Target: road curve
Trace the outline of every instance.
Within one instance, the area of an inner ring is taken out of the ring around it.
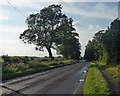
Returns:
[[[7,81],[3,82],[2,86],[1,84],[2,90],[2,94],[6,95],[7,94],[16,94],[20,95],[29,94],[82,94],[84,80],[87,74],[88,73],[84,70],[88,70],[88,68],[90,65],[89,63],[83,62],[81,63],[79,63],[66,66],[58,68],[43,72],[32,74],[34,75],[30,75],[22,77],[21,77],[18,79],[14,79]]]

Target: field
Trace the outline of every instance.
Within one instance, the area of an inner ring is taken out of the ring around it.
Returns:
[[[97,65],[95,63],[91,63],[90,68],[88,72],[84,86],[84,89],[83,94],[93,94],[97,96],[97,94],[101,94],[104,95],[102,94],[109,95],[110,95],[110,90],[109,90],[107,82],[105,80],[99,70]]]
[[[2,80],[5,80],[17,77],[22,76],[29,74],[36,73],[34,72],[39,72],[47,70],[54,68],[55,68],[71,64],[77,63],[79,61],[75,60],[66,60],[63,58],[56,58],[53,60],[51,59],[46,57],[46,58],[30,57],[25,56],[23,57],[16,56],[12,57],[6,56],[2,56]]]

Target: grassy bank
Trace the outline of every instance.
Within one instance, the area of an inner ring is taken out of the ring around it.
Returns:
[[[7,57],[6,61],[5,59],[2,65],[2,80],[5,80],[17,77],[22,76],[29,74],[36,73],[34,72],[39,72],[47,70],[54,68],[55,68],[71,64],[77,63],[79,61],[75,60],[65,60],[62,58],[56,58],[53,60],[52,60],[49,58],[36,58],[28,57],[30,58],[26,57]]]
[[[109,73],[109,74],[115,81],[120,82],[120,63],[119,65],[117,64],[111,64],[107,65],[106,63],[102,62],[98,62],[96,63],[106,71]]]
[[[106,68],[106,70],[114,79],[115,80],[118,82],[120,82],[120,69],[119,69],[116,67],[112,67],[110,68]]]
[[[108,87],[107,83],[100,72],[97,65],[95,63],[91,63],[90,68],[88,72],[84,86],[84,89],[83,94],[104,94],[109,95],[110,93],[110,91]]]

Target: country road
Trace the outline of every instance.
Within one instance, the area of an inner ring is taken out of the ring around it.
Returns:
[[[7,94],[16,94],[20,95],[29,94],[82,94],[83,88],[84,80],[87,74],[88,67],[90,66],[90,63],[82,62],[83,63],[79,63],[66,66],[54,69],[53,69],[46,71],[22,77],[19,78],[6,81],[3,82],[1,86],[2,88],[2,94],[6,95]]]

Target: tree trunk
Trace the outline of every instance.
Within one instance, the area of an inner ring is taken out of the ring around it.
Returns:
[[[49,54],[49,57],[53,59],[54,59],[52,55],[51,48],[46,48]]]

